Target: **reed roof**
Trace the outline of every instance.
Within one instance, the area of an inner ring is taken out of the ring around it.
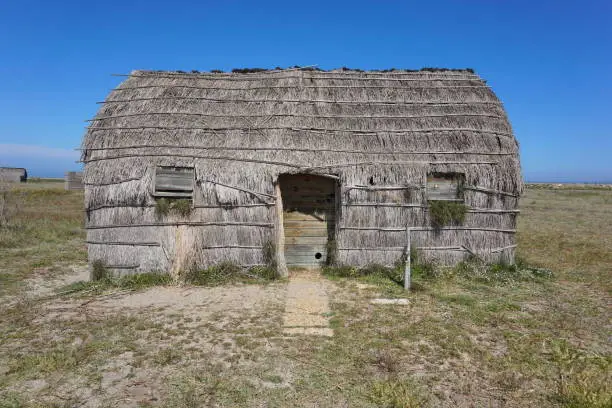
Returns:
[[[138,177],[138,171],[130,171],[109,163],[108,158],[145,160],[148,155],[220,159],[235,157],[262,163],[282,163],[296,167],[375,161],[383,163],[468,161],[504,163],[512,182],[498,187],[515,191],[521,190],[518,146],[502,104],[483,79],[471,70],[446,70],[442,69],[370,71],[343,69],[329,71],[296,68],[263,71],[250,69],[229,73],[192,73],[137,70],[128,75],[126,80],[111,92],[90,125],[83,143],[83,161],[93,164],[86,169],[85,183],[107,182],[106,173],[124,173],[123,179]]]

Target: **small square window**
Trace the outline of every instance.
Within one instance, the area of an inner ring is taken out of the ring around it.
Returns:
[[[194,167],[182,167],[158,166],[156,170],[154,183],[155,187],[154,192],[154,196],[159,197],[184,198],[193,198],[194,172]]]
[[[463,201],[463,189],[465,177],[462,173],[432,173],[427,176],[426,192],[427,196],[427,200],[440,201]]]

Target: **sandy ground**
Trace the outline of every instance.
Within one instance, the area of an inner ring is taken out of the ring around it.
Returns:
[[[321,278],[318,272],[293,273],[287,286],[286,305],[283,322],[284,328],[283,332],[287,335],[308,335],[333,336],[333,330],[329,327],[329,318],[330,314],[329,303],[329,283]]]
[[[41,268],[34,271],[33,277],[27,281],[26,292],[26,296],[34,298],[48,296],[54,294],[57,289],[75,282],[89,280],[89,272],[86,264],[81,265],[74,265],[70,267],[68,272],[55,276],[50,277],[48,268]]]
[[[108,322],[135,319],[138,332],[129,349],[107,357],[100,363],[77,370],[68,376],[55,378],[47,376],[27,380],[13,385],[8,391],[32,396],[32,401],[50,403],[69,398],[79,400],[78,406],[86,407],[117,406],[135,407],[167,399],[167,381],[203,367],[233,373],[247,372],[249,377],[257,378],[259,371],[272,372],[281,382],[261,380],[260,386],[267,388],[287,387],[292,380],[292,362],[277,355],[279,342],[292,342],[295,337],[328,337],[334,335],[329,326],[329,294],[332,284],[313,273],[295,275],[288,281],[262,285],[241,285],[217,287],[164,286],[135,292],[121,291],[94,297],[77,298],[53,295],[58,288],[70,283],[88,279],[87,268],[78,266],[70,272],[51,280],[43,271],[28,282],[26,298],[42,300],[42,309],[33,323],[40,328],[41,341],[53,342],[75,350],[82,350],[99,341],[100,336],[91,330],[92,326]],[[114,323],[104,330],[117,330],[116,339],[120,341],[131,336],[121,333],[122,329]],[[7,354],[26,351],[14,349]],[[172,360],[169,364],[162,363],[166,359]]]

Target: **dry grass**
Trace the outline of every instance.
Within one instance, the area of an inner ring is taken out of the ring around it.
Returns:
[[[65,191],[62,183],[47,181],[31,183],[13,185],[8,195],[9,205],[15,208],[7,224],[0,228],[0,294],[16,291],[25,278],[34,274],[58,276],[57,274],[67,271],[67,267],[73,264],[86,262],[86,247],[84,243],[83,216],[83,191]]]
[[[432,277],[416,276],[409,306],[372,306],[368,299],[382,295],[402,296],[401,288],[382,274],[353,278],[335,278],[332,300],[334,338],[282,337],[283,281],[262,286],[191,289],[211,302],[203,305],[127,308],[114,299],[87,297],[24,301],[0,306],[0,339],[0,406],[28,407],[41,406],[167,406],[184,407],[209,406],[432,407],[609,407],[612,402],[611,354],[609,340],[610,271],[612,266],[609,250],[612,231],[605,221],[611,218],[612,191],[526,189],[519,221],[519,253],[529,264],[553,269],[554,279],[480,279],[478,273],[444,274]],[[19,277],[27,276],[27,260],[3,256],[5,266]],[[58,248],[70,248],[75,237],[59,234],[49,241]],[[30,211],[43,212],[45,201],[28,196]],[[48,222],[61,228],[66,219],[60,218]],[[246,303],[249,293],[258,293],[256,302]],[[62,261],[48,253],[49,260]],[[60,200],[73,200],[69,194]]]

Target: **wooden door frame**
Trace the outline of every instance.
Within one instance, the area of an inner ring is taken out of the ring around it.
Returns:
[[[280,181],[280,176],[284,175],[293,176],[312,176],[333,179],[335,182],[334,197],[335,211],[334,240],[337,235],[339,218],[341,206],[341,190],[340,178],[338,175],[328,174],[304,173],[283,173],[279,174],[274,184],[275,196],[275,210],[276,214],[275,221],[275,237],[276,257],[277,273],[279,277],[288,277],[288,269],[284,252],[285,246],[284,220],[283,211],[284,209]]]

